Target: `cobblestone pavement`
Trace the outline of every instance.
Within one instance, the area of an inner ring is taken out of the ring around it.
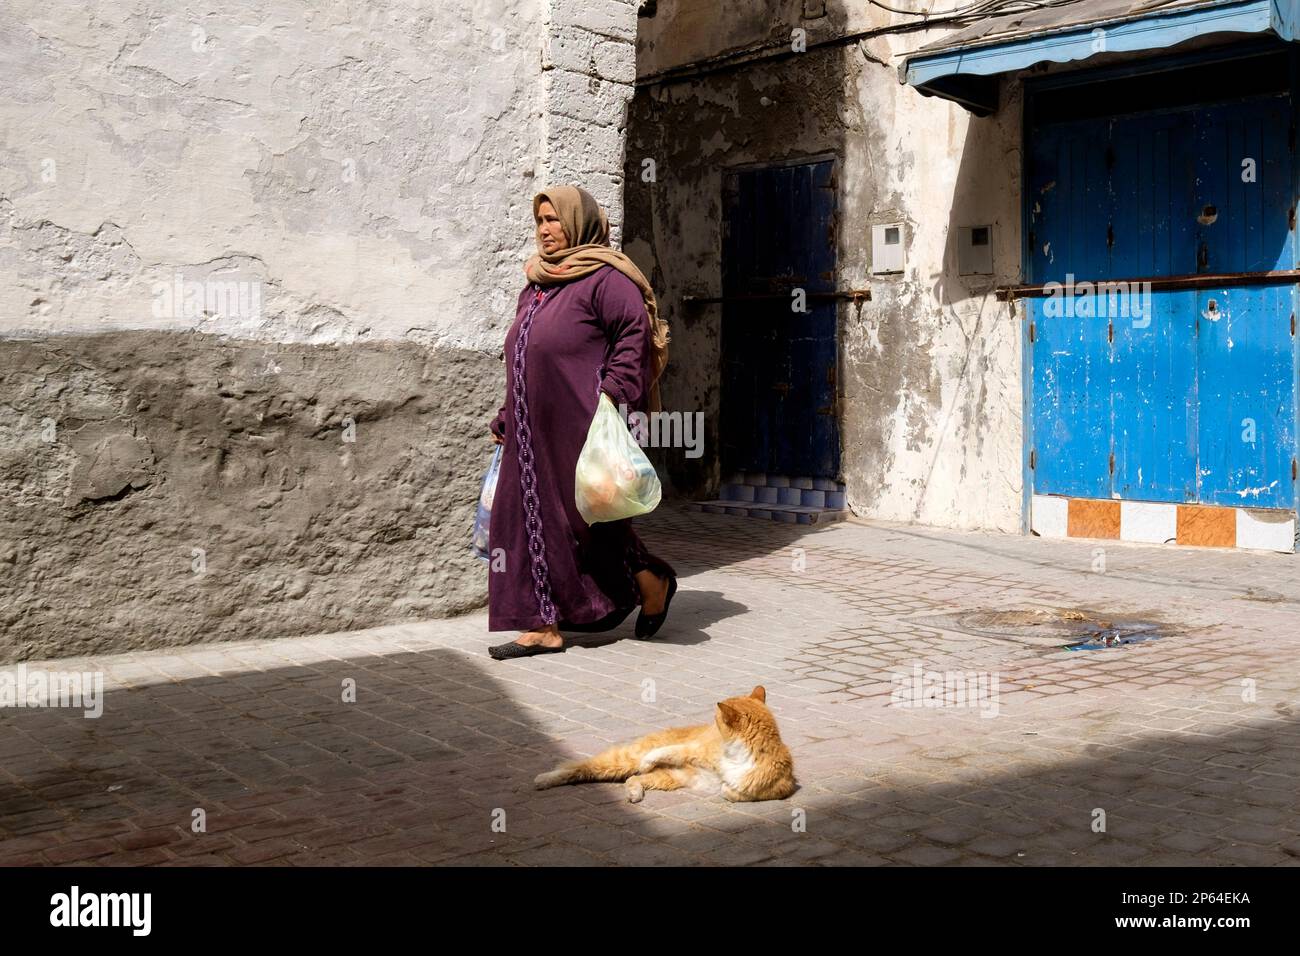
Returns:
[[[683,578],[663,638],[648,643],[631,639],[631,620],[611,635],[586,635],[566,654],[508,662],[489,660],[485,614],[355,632],[27,665],[105,672],[105,710],[98,720],[61,708],[0,710],[0,864],[1012,864],[1296,864],[1300,859],[1300,613],[1296,557],[958,533],[854,521],[818,530],[667,508],[639,523],[649,547],[672,561]],[[787,801],[738,805],[690,792],[653,792],[633,806],[616,783],[533,791],[532,777],[562,760],[665,726],[707,721],[714,701],[748,691],[762,683],[795,757],[801,789]],[[1155,640],[1088,651],[1068,651],[1044,615],[1054,608],[1109,622],[1132,618],[1154,625]],[[949,683],[927,707],[906,695],[959,673],[973,677],[964,700]],[[356,703],[342,702],[347,681],[355,681]],[[201,809],[207,831],[190,826]]]

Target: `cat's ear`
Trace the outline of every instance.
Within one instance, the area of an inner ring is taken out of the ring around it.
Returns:
[[[766,696],[765,688],[760,685],[755,687],[751,693],[750,697],[761,702],[765,702]]]
[[[728,726],[733,726],[737,721],[739,717],[739,712],[732,706],[724,702],[720,702],[716,705],[719,714],[724,724]]]

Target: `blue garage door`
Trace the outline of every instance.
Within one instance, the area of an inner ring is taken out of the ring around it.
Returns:
[[[1042,124],[1030,134],[1026,199],[1031,282],[1062,285],[1025,302],[1032,336],[1031,431],[1034,492],[1082,497],[1292,508],[1296,397],[1292,281],[1257,274],[1295,269],[1291,98],[1278,94],[1225,105],[1114,118]],[[1221,288],[1208,278],[1186,288],[1159,278],[1223,276]]]

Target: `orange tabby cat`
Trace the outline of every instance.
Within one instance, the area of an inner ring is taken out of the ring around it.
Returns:
[[[625,781],[629,802],[641,802],[646,790],[673,790],[685,787],[720,792],[729,801],[757,801],[788,798],[796,789],[791,754],[780,738],[775,719],[765,704],[765,689],[760,685],[747,697],[735,697],[717,704],[714,724],[675,728],[653,733],[634,742],[612,748],[586,760],[571,762],[534,778],[538,790],[573,783],[600,781]]]

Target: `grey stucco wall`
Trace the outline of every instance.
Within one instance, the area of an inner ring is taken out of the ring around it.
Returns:
[[[0,343],[0,482],[6,490],[6,507],[0,511],[0,660],[28,659],[212,640],[333,631],[457,612],[481,604],[486,575],[467,547],[472,508],[489,445],[481,438],[486,409],[498,402],[496,364],[489,356],[396,342],[331,346],[237,342],[197,333],[125,332]]]
[[[476,489],[491,450],[485,426],[503,397],[501,347],[532,247],[531,196],[545,183],[576,181],[596,193],[621,229],[623,140],[634,69],[636,6],[631,0],[347,0],[321,5],[291,0],[239,0],[213,8],[146,0],[90,6],[69,0],[0,0],[0,65],[6,92],[0,111],[0,660],[359,627],[464,610],[486,599],[486,573],[467,553]],[[195,548],[207,556],[203,574],[190,568]],[[344,418],[355,423],[355,442],[343,442]]]

